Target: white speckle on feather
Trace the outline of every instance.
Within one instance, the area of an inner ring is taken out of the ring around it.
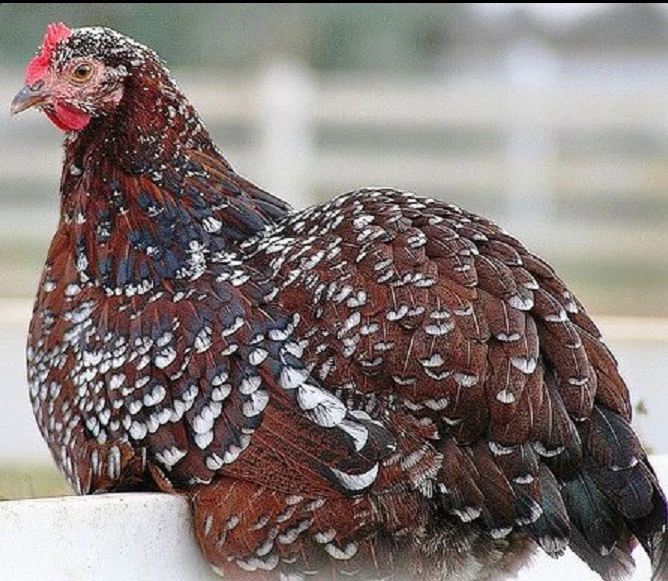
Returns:
[[[512,391],[506,388],[501,390],[497,394],[496,399],[500,402],[506,404],[510,404],[515,403],[516,397]]]
[[[177,448],[175,445],[171,447],[163,450],[163,451],[156,453],[156,459],[164,465],[168,469],[170,469],[186,455],[188,451]]]
[[[520,371],[526,374],[530,374],[534,372],[536,368],[537,362],[536,358],[521,356],[511,357],[510,361],[513,366]]]
[[[333,558],[339,560],[348,560],[355,556],[358,550],[358,544],[350,542],[345,547],[341,548],[331,543],[324,545],[325,551]]]
[[[370,486],[377,478],[379,466],[378,466],[377,462],[371,469],[364,473],[357,475],[344,472],[332,467],[330,469],[332,473],[340,484],[346,489],[352,491],[360,491]]]
[[[368,441],[369,433],[367,429],[361,424],[347,420],[344,420],[339,423],[337,427],[347,433],[353,440],[356,451],[361,451]]]

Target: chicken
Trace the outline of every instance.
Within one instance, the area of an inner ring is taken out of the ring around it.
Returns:
[[[71,29],[61,23],[49,25],[40,50],[27,67],[26,84],[11,104],[13,114],[37,106],[65,135],[60,218],[38,289],[27,346],[29,392],[37,422],[57,464],[78,494],[149,489],[184,494],[191,500],[197,538],[206,558],[221,575],[241,581],[360,578],[435,581],[501,579],[514,574],[539,549],[557,558],[569,547],[604,579],[625,578],[633,568],[631,551],[639,542],[654,562],[654,579],[667,580],[666,501],[644,451],[632,429],[628,390],[594,323],[554,270],[494,223],[444,202],[388,188],[361,189],[298,212],[237,174],[215,146],[201,120],[153,51],[106,27]]]

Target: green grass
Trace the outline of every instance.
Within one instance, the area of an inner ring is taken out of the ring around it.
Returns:
[[[69,495],[73,494],[71,489],[62,476],[53,465],[19,463],[0,464],[0,500],[9,500],[46,497]]]

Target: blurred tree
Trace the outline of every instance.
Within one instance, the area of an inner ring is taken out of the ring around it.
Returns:
[[[155,48],[171,66],[218,65],[237,68],[256,65],[277,54],[290,54],[301,58],[320,70],[344,70],[348,69],[385,70],[389,65],[395,70],[426,70],[436,65],[451,41],[456,21],[464,12],[457,4],[354,4],[350,3],[298,4],[235,3],[225,4],[184,3],[176,4],[156,3],[30,4],[0,4],[0,63],[22,65],[27,55],[36,50],[46,23],[61,20],[72,26],[99,25],[112,27]]]

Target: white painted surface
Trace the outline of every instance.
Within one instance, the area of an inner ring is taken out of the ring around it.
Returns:
[[[184,498],[160,494],[135,493],[2,502],[0,506],[0,578],[15,581],[132,581],[138,580],[183,581],[219,581],[201,555],[194,539],[188,503]],[[570,552],[556,561],[541,553],[534,563],[521,572],[517,581],[562,581],[566,578],[581,581],[601,580]],[[647,581],[650,577],[649,561],[641,549],[635,552],[638,565],[633,581]],[[653,464],[662,481],[668,486],[668,456],[653,457]]]
[[[219,580],[199,552],[191,526],[189,506],[185,499],[164,494],[134,493],[0,502],[0,578],[15,581],[159,581]]]

